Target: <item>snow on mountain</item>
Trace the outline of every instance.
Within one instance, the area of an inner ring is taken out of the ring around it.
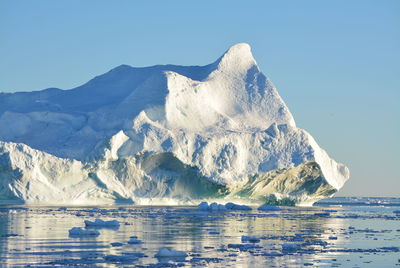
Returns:
[[[95,78],[83,85],[72,90],[49,89],[31,92],[0,93],[0,199],[4,202],[69,203],[83,204],[130,201],[140,203],[156,202],[160,200],[180,203],[203,198],[244,198],[251,201],[260,202],[272,194],[280,198],[288,197],[299,203],[310,203],[331,195],[339,189],[349,177],[348,169],[330,158],[307,132],[296,127],[293,117],[271,82],[259,69],[248,45],[241,43],[233,46],[214,63],[204,66],[185,66],[166,65],[138,68],[123,65]],[[253,191],[266,183],[271,185],[258,194]],[[285,181],[285,187],[272,187],[274,181]],[[258,183],[259,187],[250,186],[250,179]]]

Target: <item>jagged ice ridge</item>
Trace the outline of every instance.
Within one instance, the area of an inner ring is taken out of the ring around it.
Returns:
[[[344,165],[333,161],[305,130],[296,127],[294,119],[272,83],[259,69],[248,45],[243,42],[233,46],[212,64],[204,66],[189,66],[161,65],[139,68],[122,65],[74,89],[64,90],[53,88],[32,92],[0,93],[0,202],[91,204],[119,202],[134,202],[144,204],[161,202],[184,203],[202,199],[241,199],[247,202],[262,202],[272,194],[279,198],[289,198],[300,204],[311,204],[317,200],[331,196],[349,179],[349,171]]]

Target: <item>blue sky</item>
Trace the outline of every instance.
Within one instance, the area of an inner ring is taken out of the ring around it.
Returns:
[[[30,91],[53,87],[67,89],[75,87],[118,65],[145,66],[170,63],[184,65],[205,65],[217,59],[229,46],[238,42],[248,42],[252,47],[253,53],[260,67],[272,80],[293,114],[298,126],[309,131],[317,141],[333,158],[348,165],[352,174],[351,179],[341,191],[339,195],[376,196],[400,196],[400,174],[399,170],[400,146],[400,1],[370,1],[366,0],[340,1],[132,1],[24,0],[0,0],[0,91]]]

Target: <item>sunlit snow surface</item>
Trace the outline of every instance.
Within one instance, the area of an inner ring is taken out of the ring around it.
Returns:
[[[399,265],[400,217],[400,199],[354,198],[332,198],[309,208],[283,207],[282,211],[261,212],[255,209],[251,211],[226,211],[210,212],[198,211],[196,207],[151,207],[129,206],[101,207],[40,207],[30,206],[16,207],[4,206],[0,207],[0,267],[16,267],[30,265],[30,267],[45,267],[82,265],[88,267],[220,267],[301,267],[305,266],[324,267],[395,267]],[[112,228],[103,227],[94,229],[100,232],[99,236],[70,237],[67,232],[73,227],[85,227],[84,220],[92,220],[96,218],[107,220],[118,220],[121,226]],[[161,248],[168,248],[175,251],[182,251],[183,258],[154,258]],[[141,243],[127,244],[135,235]],[[251,237],[256,243],[250,243],[246,237]]]
[[[169,199],[178,204],[186,204],[191,200],[214,198],[220,199],[226,195],[238,194],[252,203],[261,203],[268,195],[275,194],[279,198],[292,198],[297,203],[311,204],[316,201],[331,196],[342,187],[350,175],[346,166],[331,159],[308,132],[296,126],[294,118],[273,84],[260,70],[247,44],[240,43],[231,47],[215,62],[205,66],[185,66],[163,65],[139,68],[123,65],[93,79],[81,86],[67,91],[55,88],[30,92],[0,93],[0,203],[7,204],[18,202],[40,204],[98,205],[125,202],[163,204]],[[317,170],[308,169],[309,163]],[[242,189],[243,184],[250,188]]]

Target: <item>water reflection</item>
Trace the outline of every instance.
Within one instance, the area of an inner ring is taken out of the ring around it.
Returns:
[[[123,207],[93,208],[75,207],[71,208],[33,207],[11,209],[3,207],[0,211],[0,266],[23,266],[27,264],[45,266],[85,265],[103,267],[118,267],[121,261],[125,267],[140,265],[148,265],[166,261],[172,263],[180,262],[187,266],[267,267],[293,267],[315,263],[328,264],[332,257],[332,253],[324,251],[327,246],[334,248],[343,243],[346,236],[344,232],[348,227],[348,219],[341,217],[315,216],[315,213],[326,213],[320,208],[292,208],[277,212],[261,213],[255,210],[248,212],[236,212],[214,213],[198,212],[195,208],[181,207]],[[68,230],[75,226],[84,227],[83,220],[96,218],[110,220],[117,219],[121,224],[118,230],[101,228],[99,237],[85,237],[77,238],[68,236]],[[187,252],[189,256],[184,261],[153,258],[161,246]],[[261,242],[247,248],[242,246],[250,244],[240,242],[243,235],[261,237]],[[294,252],[282,252],[283,243],[299,244],[300,248]],[[136,236],[144,243],[138,244],[127,244],[131,236]],[[111,246],[116,242],[122,242],[121,246]],[[335,253],[336,257],[342,253]],[[338,236],[332,240],[333,235]]]

